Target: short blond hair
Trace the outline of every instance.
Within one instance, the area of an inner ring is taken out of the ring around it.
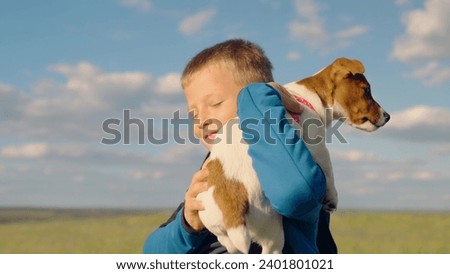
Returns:
[[[205,49],[200,52],[189,61],[184,70],[181,77],[181,82],[183,89],[188,85],[193,75],[201,69],[208,65],[214,64],[223,65],[231,70],[234,79],[237,84],[244,86],[256,82],[273,82],[272,68],[273,68],[272,64],[265,54],[261,47],[256,44],[246,40],[240,39],[231,39],[217,44],[211,47]]]

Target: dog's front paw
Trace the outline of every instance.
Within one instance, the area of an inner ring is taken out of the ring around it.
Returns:
[[[323,202],[323,210],[324,210],[331,213],[337,209],[338,200],[338,196],[337,191],[335,188],[329,188],[331,189],[327,189]]]

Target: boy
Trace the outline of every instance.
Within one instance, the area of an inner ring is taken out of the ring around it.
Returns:
[[[194,133],[210,151],[216,134],[225,123],[236,116],[240,112],[244,116],[246,105],[242,101],[243,96],[247,96],[251,99],[260,98],[264,102],[263,93],[257,93],[247,87],[245,95],[242,89],[252,83],[259,82],[265,83],[273,82],[272,65],[260,47],[250,42],[239,39],[233,39],[215,45],[200,52],[188,63],[183,73],[181,81],[188,105],[188,109],[195,121]],[[206,230],[199,217],[198,212],[203,209],[203,205],[196,198],[199,193],[207,190],[208,170],[204,167],[193,175],[189,188],[185,195],[185,200],[177,209],[169,220],[149,236],[144,246],[144,253],[226,253],[226,249],[222,247],[213,234]],[[284,216],[284,227],[286,239],[284,253],[337,253],[336,247],[328,228],[329,222],[329,215],[318,208],[313,202],[315,209],[303,211],[299,214],[293,214],[286,212],[278,212]],[[262,89],[274,99],[274,105],[263,103],[259,107],[273,109],[284,105],[290,112],[298,112],[297,104],[289,95],[269,88],[263,85],[256,85],[254,89]],[[312,169],[305,171],[310,173],[312,179],[306,183],[313,185],[324,184],[323,174],[314,162],[309,161]],[[281,144],[271,147],[264,146],[264,142],[250,146],[249,151],[267,151],[280,149]],[[263,189],[268,196],[274,192],[281,193],[274,185],[268,185],[266,189],[262,183]],[[307,159],[311,158],[308,151],[300,141],[296,146]],[[250,253],[260,253],[260,247],[252,243]],[[281,208],[287,207],[290,211],[291,206],[280,197]],[[294,163],[297,167],[303,163]],[[259,170],[255,168],[258,175]]]

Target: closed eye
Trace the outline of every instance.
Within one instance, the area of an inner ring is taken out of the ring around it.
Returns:
[[[188,111],[189,116],[193,119],[197,118],[198,116],[198,115],[195,110],[192,110]]]
[[[217,102],[211,105],[214,107],[220,106],[223,102],[224,101],[221,101]]]

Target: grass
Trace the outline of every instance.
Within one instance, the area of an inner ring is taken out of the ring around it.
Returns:
[[[122,254],[141,253],[142,245],[148,234],[168,218],[169,212],[163,213],[147,211],[82,210],[10,209],[0,209],[0,253],[117,253]],[[339,253],[433,253],[450,253],[450,213],[390,212],[357,212],[343,211],[333,214],[331,228],[339,249]]]
[[[167,219],[168,213],[152,213],[125,211],[116,212],[112,211],[90,210],[15,210],[15,215],[8,211],[0,210],[0,253],[26,254],[35,253],[56,253],[60,254],[75,253],[101,254],[114,253],[124,254],[141,253],[143,243],[150,232]]]
[[[390,254],[450,254],[450,213],[412,212],[341,212],[333,215],[331,228],[339,249],[340,253],[360,254],[365,253],[371,254],[375,253]]]

